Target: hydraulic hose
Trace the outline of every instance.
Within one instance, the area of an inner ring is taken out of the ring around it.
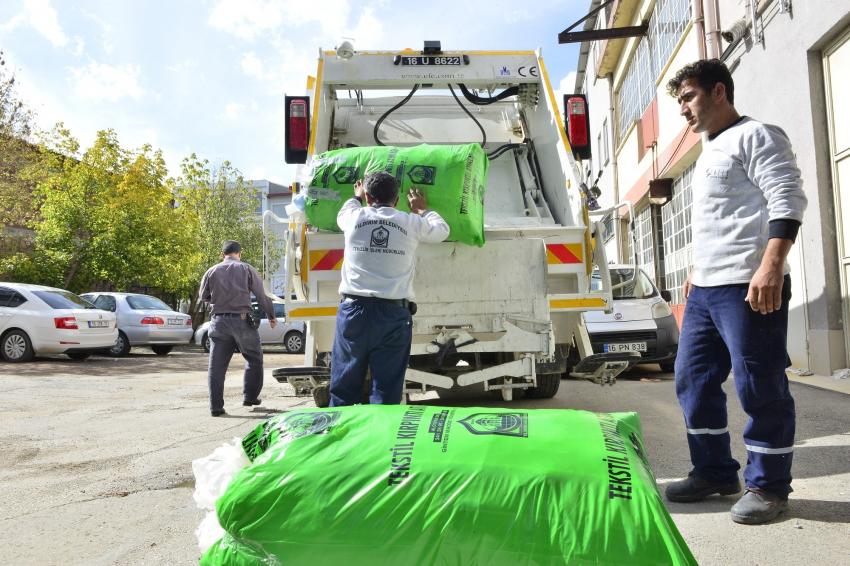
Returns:
[[[458,85],[465,98],[470,102],[477,105],[486,105],[494,103],[504,99],[505,98],[519,94],[519,87],[516,86],[508,88],[493,97],[481,97],[474,94],[470,91],[467,88],[464,84],[460,83]]]
[[[391,108],[380,117],[376,123],[373,132],[374,139],[377,145],[382,146],[386,145],[379,140],[378,135],[380,126],[385,119],[393,112],[408,102],[416,91],[420,88],[420,84],[416,84],[412,89],[408,95],[397,104]]]
[[[481,143],[482,148],[485,146],[487,139],[485,130],[481,124],[474,116],[463,104],[456,95],[454,90],[449,83],[448,87],[452,95],[457,103],[463,110],[475,123],[479,128],[481,132],[483,137],[483,141]]]

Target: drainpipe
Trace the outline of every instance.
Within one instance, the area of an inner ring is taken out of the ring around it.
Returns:
[[[619,204],[620,200],[618,162],[616,152],[619,142],[617,138],[618,126],[617,126],[615,110],[615,101],[613,87],[613,73],[607,74],[609,102],[610,106],[608,112],[611,144],[609,158],[611,162],[611,170],[612,186],[614,193],[614,202]],[[617,239],[617,261],[620,263],[626,263],[621,231],[622,223],[620,217],[620,210],[618,207],[616,214],[615,234]],[[631,217],[628,222],[634,222]]]
[[[706,59],[705,24],[703,10],[703,0],[692,0],[692,6],[694,17],[694,22],[696,30],[699,59]]]
[[[707,58],[719,58],[722,52],[720,29],[719,28],[719,21],[718,0],[703,0],[703,12],[705,19],[705,31],[704,35],[706,42]]]

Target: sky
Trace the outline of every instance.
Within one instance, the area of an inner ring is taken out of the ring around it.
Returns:
[[[192,152],[216,165],[227,159],[249,179],[264,179],[288,185],[294,178],[294,167],[284,164],[284,94],[305,95],[306,76],[315,74],[318,49],[331,49],[349,37],[357,50],[421,48],[424,40],[441,40],[443,50],[509,50],[541,48],[554,88],[572,92],[579,46],[557,44],[557,34],[587,13],[590,0],[483,1],[337,0],[1,0],[0,5],[0,47],[16,76],[19,95],[36,112],[38,125],[44,130],[61,120],[87,148],[101,129],[114,128],[123,147],[137,148],[147,143],[163,151],[171,175],[178,175],[180,161]]]

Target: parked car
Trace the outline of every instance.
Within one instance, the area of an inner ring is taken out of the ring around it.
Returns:
[[[275,316],[279,322],[273,330],[270,326],[266,315],[256,302],[252,302],[253,312],[261,317],[259,329],[260,338],[263,345],[283,345],[289,353],[300,353],[304,352],[305,329],[306,325],[304,321],[297,321],[290,323],[285,322],[285,309],[283,303],[274,302]],[[195,343],[203,347],[204,351],[209,352],[209,339],[208,330],[210,322],[206,322],[197,329],[195,336]]]
[[[134,346],[149,346],[156,355],[165,356],[177,345],[185,345],[190,343],[193,335],[192,321],[190,316],[176,311],[158,298],[144,294],[113,292],[90,292],[81,296],[103,310],[116,313],[118,328],[118,338],[109,352],[113,356],[126,356]]]
[[[642,270],[638,269],[636,275],[634,265],[613,265],[609,267],[613,285],[626,284],[613,292],[614,304],[613,313],[607,314],[601,311],[585,312],[584,316],[594,353],[613,352],[638,352],[641,356],[640,363],[658,363],[664,372],[672,372],[677,352],[679,333],[676,321],[669,304],[670,294],[666,291],[660,292]],[[601,288],[601,281],[597,273],[593,273],[591,285],[594,290]]]
[[[92,353],[110,348],[117,340],[116,318],[114,314],[97,308],[89,302],[71,292],[47,286],[0,282],[0,354],[6,362],[24,362],[32,360],[35,355],[64,354],[75,360],[85,359]]]

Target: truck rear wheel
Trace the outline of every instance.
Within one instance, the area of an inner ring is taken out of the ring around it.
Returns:
[[[539,374],[536,376],[537,382],[537,387],[529,388],[525,391],[528,398],[539,399],[551,398],[555,396],[559,388],[561,379],[560,374]]]
[[[329,385],[326,383],[317,386],[312,389],[312,394],[314,402],[318,408],[323,408],[328,407],[330,402]]]

